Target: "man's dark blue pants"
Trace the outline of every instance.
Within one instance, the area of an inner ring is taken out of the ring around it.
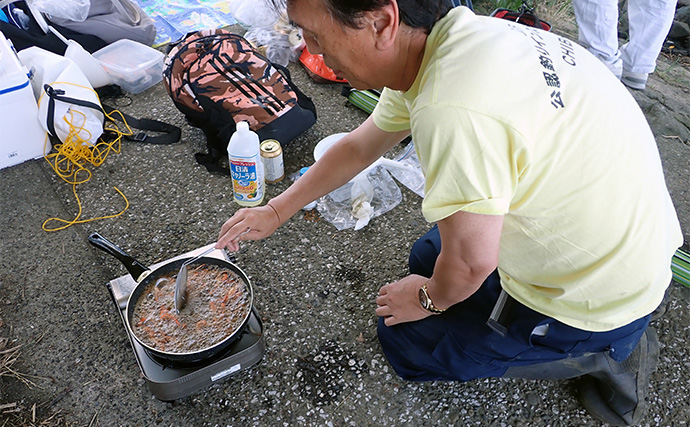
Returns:
[[[379,317],[378,335],[386,357],[399,375],[404,379],[419,381],[443,380],[464,381],[486,377],[502,377],[509,367],[531,365],[580,356],[589,353],[608,352],[615,361],[622,361],[629,356],[649,323],[650,316],[643,317],[623,327],[608,332],[591,332],[571,327],[539,313],[516,302],[507,323],[507,332],[504,337],[486,325],[501,291],[499,273],[495,270],[471,297],[451,307],[444,314],[431,316],[419,321],[387,327]],[[410,255],[409,265],[411,273],[431,277],[436,260],[441,248],[440,234],[436,225],[413,245]]]

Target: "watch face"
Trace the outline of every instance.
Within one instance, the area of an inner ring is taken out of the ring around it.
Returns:
[[[428,308],[428,299],[426,294],[423,289],[420,288],[419,293],[419,298],[421,306],[426,309]]]

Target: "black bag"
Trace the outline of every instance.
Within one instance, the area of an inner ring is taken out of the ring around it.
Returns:
[[[261,54],[242,36],[220,29],[211,29],[187,34],[183,39],[171,45],[165,60],[163,75],[166,88],[175,105],[186,117],[190,124],[203,130],[206,137],[208,154],[198,153],[195,158],[210,171],[229,174],[229,170],[219,166],[218,161],[225,156],[230,136],[235,132],[237,122],[246,121],[261,140],[276,139],[284,147],[314,124],[316,120],[316,110],[313,102],[294,85],[286,68],[271,62]]]
[[[19,51],[29,47],[35,46],[59,55],[64,55],[67,45],[53,34],[44,32],[31,11],[24,1],[16,1],[2,9],[5,14],[9,15],[10,21],[14,21],[10,10],[15,7],[21,10],[28,19],[25,29],[13,23],[9,22],[0,21],[0,30],[6,38],[11,41],[16,51]],[[67,38],[77,41],[86,51],[92,53],[108,45],[105,41],[96,36],[80,33],[53,23],[52,26],[61,34]]]

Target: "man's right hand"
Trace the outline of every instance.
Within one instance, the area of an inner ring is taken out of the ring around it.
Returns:
[[[244,208],[239,210],[223,224],[215,247],[219,249],[224,247],[233,252],[239,250],[239,240],[257,240],[270,236],[282,223],[277,212],[269,203],[268,205],[251,208]]]

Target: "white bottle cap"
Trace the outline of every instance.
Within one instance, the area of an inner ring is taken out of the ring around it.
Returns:
[[[241,133],[245,133],[249,130],[249,126],[248,122],[244,121],[240,121],[242,122],[237,123],[236,127],[237,131]]]

